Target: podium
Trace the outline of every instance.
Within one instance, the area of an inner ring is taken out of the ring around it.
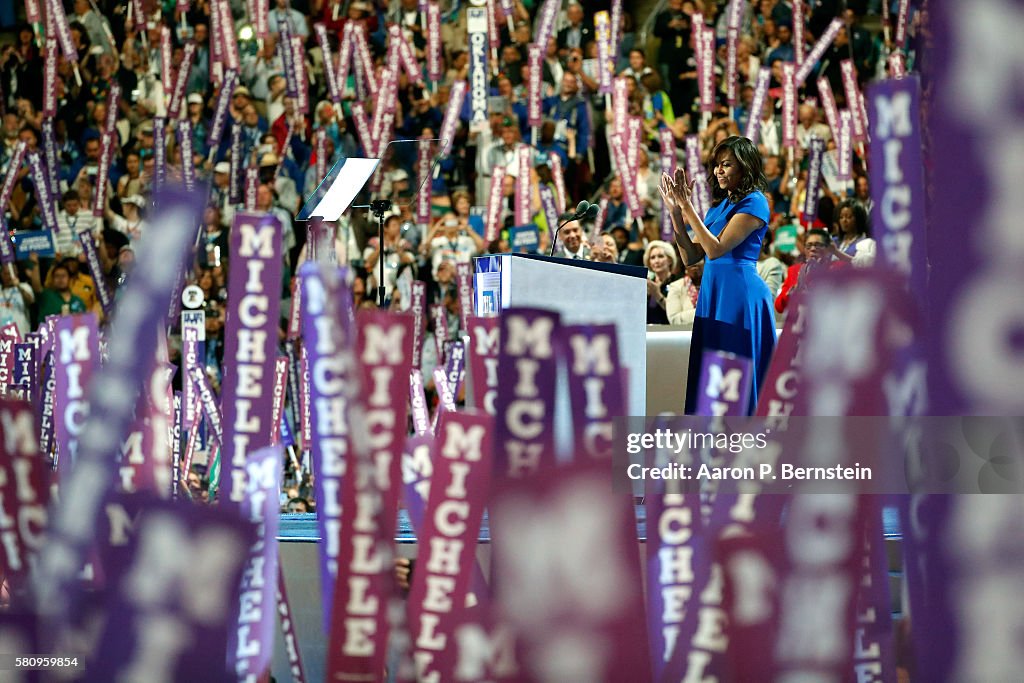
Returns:
[[[646,415],[646,358],[647,270],[642,267],[524,254],[509,254],[483,255],[474,259],[474,308],[477,316],[488,316],[513,307],[532,307],[558,311],[564,324],[615,324],[622,365],[628,372],[628,414],[638,416]]]

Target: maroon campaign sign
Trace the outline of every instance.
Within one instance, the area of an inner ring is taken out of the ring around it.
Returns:
[[[224,341],[225,367],[221,395],[224,430],[221,485],[224,499],[234,505],[242,505],[246,499],[246,477],[248,454],[271,443],[273,403],[273,384],[279,322],[282,262],[281,255],[282,225],[273,214],[237,213],[233,220],[231,234],[232,266],[229,273],[227,314]]]
[[[348,404],[354,430],[365,424],[365,444],[355,438],[348,465],[351,469],[344,481],[342,508],[349,513],[342,518],[340,549],[332,615],[332,646],[328,655],[329,677],[336,680],[362,676],[381,676],[385,665],[388,637],[388,614],[395,593],[391,571],[398,503],[401,491],[401,458],[407,427],[406,397],[409,387],[413,319],[409,316],[364,310],[358,313],[357,351],[358,367],[363,371],[359,381],[361,398]]]
[[[634,513],[629,495],[612,493],[606,464],[584,459],[559,470],[558,477],[542,472],[520,479],[507,478],[497,483],[490,507],[497,609],[520,637],[519,657],[527,680],[629,681],[650,679],[647,637]]]
[[[798,288],[790,299],[784,328],[768,368],[755,412],[756,417],[769,417],[768,424],[785,425],[790,415],[805,415],[805,399],[802,390],[801,349],[807,312],[802,290]]]
[[[0,563],[12,594],[19,595],[38,551],[44,542],[48,523],[49,481],[49,468],[38,450],[38,431],[33,410],[27,402],[0,400],[0,541]]]
[[[498,393],[498,351],[499,319],[494,317],[485,318],[469,315],[467,332],[470,337],[470,358],[469,362],[472,393],[472,404],[475,409],[482,410],[491,415],[496,415],[495,401]]]
[[[566,352],[569,383],[569,394],[573,423],[575,450],[577,454],[602,459],[610,459],[613,433],[613,418],[625,416],[624,374],[621,366],[615,324],[599,325],[574,325],[561,328],[561,343]]]
[[[440,425],[439,444],[431,478],[430,493],[419,538],[421,552],[419,566],[414,574],[408,601],[414,651],[413,658],[418,680],[452,680],[456,663],[455,649],[451,642],[454,623],[463,611],[471,580],[477,540],[490,485],[493,418],[482,413],[446,413]]]
[[[500,319],[500,347],[498,367],[499,384],[507,389],[498,393],[495,402],[497,420],[495,437],[497,443],[495,476],[498,480],[508,477],[516,478],[552,467],[555,462],[553,418],[555,402],[555,383],[558,362],[556,353],[559,321],[558,313],[538,309],[512,308],[505,310]]]

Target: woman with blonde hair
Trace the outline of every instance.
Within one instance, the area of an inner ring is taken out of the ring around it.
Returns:
[[[659,240],[653,240],[648,243],[644,253],[643,262],[650,272],[647,283],[648,291],[647,324],[668,324],[668,317],[666,312],[668,287],[678,277],[675,273],[678,263],[678,258],[673,247],[666,242]]]

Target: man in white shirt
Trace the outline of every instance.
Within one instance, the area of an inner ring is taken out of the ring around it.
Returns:
[[[57,215],[57,224],[58,230],[53,233],[54,248],[58,258],[70,256],[76,257],[82,253],[82,247],[77,235],[84,230],[89,230],[95,237],[104,230],[102,220],[83,208],[77,192],[69,191],[62,196],[62,208]]]
[[[831,131],[827,124],[821,123],[817,121],[817,108],[810,104],[802,104],[799,108],[799,119],[796,134],[797,141],[802,149],[807,149],[811,138],[816,137],[821,139],[827,143],[831,138]]]

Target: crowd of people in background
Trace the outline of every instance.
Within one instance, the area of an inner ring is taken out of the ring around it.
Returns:
[[[830,82],[839,107],[845,106],[840,61],[853,59],[860,88],[887,73],[893,44],[881,25],[881,0],[819,0],[804,4],[804,45],[813,45],[836,16],[843,25],[800,89],[796,148],[782,147],[780,66],[794,59],[793,6],[785,0],[754,0],[743,3],[737,66],[739,102],[731,108],[725,99],[726,2],[711,0],[661,0],[648,15],[634,15],[633,3],[624,3],[614,59],[616,76],[628,77],[628,113],[644,120],[634,188],[643,211],[634,216],[625,198],[627,189],[608,142],[614,115],[608,96],[599,93],[595,13],[609,10],[609,2],[561,2],[552,38],[544,47],[541,126],[527,124],[528,56],[541,2],[514,0],[512,14],[498,23],[499,43],[488,65],[487,125],[469,126],[469,101],[459,110],[454,142],[426,180],[432,191],[429,222],[418,224],[413,201],[421,182],[414,155],[389,150],[373,196],[393,200],[380,240],[373,217],[352,209],[333,227],[336,261],[353,267],[355,306],[375,307],[380,259],[384,259],[387,306],[407,309],[411,281],[426,281],[429,304],[447,304],[451,328],[459,327],[454,266],[480,254],[512,251],[520,149],[529,148],[530,211],[538,238],[529,249],[547,254],[553,231],[540,203],[539,187],[565,187],[563,213],[583,198],[604,207],[597,224],[571,222],[559,232],[556,255],[643,266],[649,270],[649,324],[692,324],[703,264],[686,262],[673,242],[662,240],[661,131],[670,131],[682,167],[685,136],[699,135],[703,165],[716,143],[747,128],[759,69],[767,65],[773,74],[762,110],[758,148],[763,158],[772,218],[758,268],[782,314],[808,260],[826,260],[836,267],[871,265],[876,253],[869,222],[871,203],[863,144],[854,152],[852,180],[838,180],[836,136],[827,124],[815,82],[822,75]],[[0,326],[13,321],[24,335],[47,316],[92,311],[104,319],[98,287],[115,294],[131,276],[134,246],[145,233],[157,175],[179,180],[184,172],[179,122],[191,122],[191,168],[210,191],[192,270],[185,281],[201,288],[205,296],[207,367],[218,378],[232,217],[243,208],[232,186],[231,135],[212,136],[213,114],[224,80],[215,70],[210,1],[191,0],[185,13],[172,1],[145,0],[142,27],[117,0],[64,1],[78,61],[57,60],[56,116],[44,117],[45,26],[24,23],[0,51],[0,177],[16,176],[1,218],[15,240],[45,232],[53,249],[20,253],[16,268],[1,269]],[[340,107],[329,98],[326,62],[314,29],[322,23],[335,60],[348,23],[364,27],[376,74],[385,67],[390,27],[398,26],[425,74],[427,53],[424,13],[418,0],[270,0],[268,38],[255,38],[246,2],[230,0],[241,69],[229,98],[228,125],[240,129],[243,167],[256,169],[255,210],[275,213],[284,227],[285,297],[290,297],[290,278],[306,255],[306,225],[294,218],[322,179],[322,171],[346,157],[371,156],[357,133],[352,105],[361,102],[370,116],[380,101],[359,99],[354,69],[340,86]],[[399,76],[393,128],[385,139],[437,138],[454,84],[468,77],[467,1],[441,1],[442,79],[435,82]],[[50,124],[57,148],[55,228],[46,226],[44,201],[19,142],[31,153],[39,149],[45,125]],[[694,39],[696,20],[716,36],[715,105],[710,117],[700,112]],[[170,32],[173,65],[182,64],[187,43],[195,49],[177,120],[171,120],[160,49],[163,31]],[[292,97],[279,42],[283,24],[303,40],[308,112]],[[826,142],[816,213],[805,215],[808,145],[814,136]],[[484,226],[492,175],[504,168],[498,238],[486,242]],[[100,173],[105,121],[113,117],[116,138],[107,174]],[[309,510],[308,492],[297,480],[284,505],[291,511]],[[76,235],[87,229],[98,246],[99,267],[90,266]],[[912,12],[909,23],[908,66],[913,67],[920,19]],[[156,137],[164,136],[165,169],[156,168]],[[114,85],[121,89],[114,113],[107,110]]]

